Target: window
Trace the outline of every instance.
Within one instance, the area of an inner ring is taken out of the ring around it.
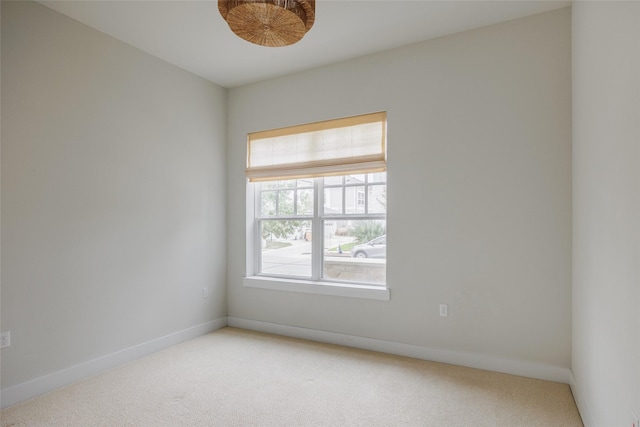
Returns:
[[[360,116],[249,134],[248,145],[247,177],[254,183],[248,187],[255,194],[254,225],[254,234],[250,239],[254,246],[254,266],[252,275],[264,278],[284,279],[289,283],[297,281],[319,285],[341,285],[386,288],[386,221],[387,199],[386,152],[386,112]]]
[[[256,274],[277,277],[375,284],[386,284],[386,172],[378,173],[262,182],[256,184],[256,241],[261,249],[257,255]]]

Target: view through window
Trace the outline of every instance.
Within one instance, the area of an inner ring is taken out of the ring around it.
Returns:
[[[257,245],[261,248],[257,264],[258,274],[280,277],[376,284],[384,284],[386,280],[386,219],[387,197],[386,172],[261,182],[256,184],[256,219],[258,223]]]

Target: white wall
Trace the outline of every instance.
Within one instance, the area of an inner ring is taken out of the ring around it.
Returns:
[[[2,331],[11,330],[11,347],[2,350],[2,388],[7,388],[145,342],[226,316],[225,194],[226,190],[226,90],[32,2],[2,2],[2,319]],[[202,299],[202,287],[210,287],[210,298]]]
[[[560,10],[504,23],[231,90],[228,105],[228,312],[232,317],[442,349],[565,368],[570,366],[571,332],[571,120],[570,9]],[[388,201],[388,283],[391,289],[391,301],[376,301],[248,288],[242,286],[246,260],[245,176],[246,133],[255,131],[383,110],[388,111]],[[449,303],[449,318],[438,316],[438,303]]]
[[[632,426],[631,410],[640,415],[640,217],[640,2],[574,2],[572,14],[573,58],[573,212],[573,358],[574,391],[586,426]]]

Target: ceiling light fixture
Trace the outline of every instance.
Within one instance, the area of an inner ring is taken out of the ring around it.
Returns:
[[[315,0],[218,0],[218,8],[221,14],[233,32],[241,38],[257,45],[272,47],[288,46],[301,40],[313,25],[315,18]]]

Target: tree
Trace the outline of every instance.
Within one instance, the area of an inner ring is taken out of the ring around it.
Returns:
[[[365,243],[377,237],[384,235],[386,232],[384,225],[379,222],[372,220],[362,221],[358,222],[354,229],[353,234],[356,238],[358,243]]]
[[[378,195],[376,197],[377,202],[383,207],[385,212],[386,212],[387,206],[387,189],[386,185],[382,188],[382,192]]]
[[[265,240],[273,240],[273,238],[287,238],[294,234],[297,229],[302,225],[303,221],[287,220],[266,220],[262,222],[262,238]]]

